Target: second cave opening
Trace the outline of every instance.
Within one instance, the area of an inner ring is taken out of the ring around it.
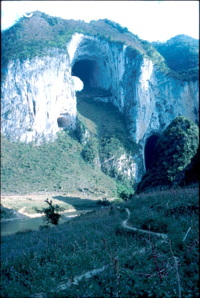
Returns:
[[[155,149],[157,141],[159,137],[159,135],[153,135],[149,137],[146,142],[144,152],[145,159],[145,163],[146,171],[150,170],[156,157],[155,154]]]

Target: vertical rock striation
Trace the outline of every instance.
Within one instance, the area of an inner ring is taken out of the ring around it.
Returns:
[[[198,81],[183,81],[175,79],[160,72],[150,59],[137,50],[121,42],[109,42],[102,38],[75,33],[66,45],[66,50],[50,49],[47,56],[27,59],[22,62],[18,59],[9,61],[2,86],[2,134],[13,140],[18,140],[24,142],[32,142],[37,144],[54,140],[59,129],[76,128],[76,97],[73,76],[77,76],[83,81],[85,88],[98,88],[107,90],[110,95],[99,99],[113,104],[124,114],[132,139],[141,146],[140,156],[136,156],[137,163],[136,167],[132,166],[134,174],[140,178],[144,171],[143,150],[147,138],[153,134],[162,132],[176,116],[182,115],[198,123]],[[121,157],[119,168],[123,168]],[[128,171],[127,175],[132,176]]]
[[[48,56],[42,57],[36,57],[30,60],[28,59],[22,62],[19,60],[11,61],[8,63],[6,75],[2,87],[2,133],[12,140],[18,140],[24,142],[33,142],[39,144],[42,142],[54,140],[60,128],[75,127],[76,117],[76,100],[73,81],[69,72],[69,61],[67,52],[64,54],[55,49],[50,51]]]
[[[198,81],[192,81],[188,82],[175,79],[160,72],[153,64],[151,60],[144,58],[142,58],[137,66],[135,62],[132,62],[132,74],[133,80],[128,93],[126,93],[126,113],[128,121],[127,122],[132,136],[135,142],[138,143],[144,144],[145,140],[151,135],[156,132],[160,133],[178,116],[182,115],[195,122],[198,122],[198,100],[199,96],[198,85]],[[128,61],[128,67],[130,70],[131,61]]]

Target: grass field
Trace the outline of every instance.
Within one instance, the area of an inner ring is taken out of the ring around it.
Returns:
[[[2,284],[1,297],[7,297],[148,297],[198,297],[198,262],[199,258],[198,251],[199,238],[198,211],[198,188],[189,188],[164,191],[138,195],[123,203],[113,203],[112,208],[106,207],[92,213],[80,216],[64,224],[54,228],[2,237]],[[130,209],[130,216],[129,225],[135,227],[166,234],[169,238],[165,241],[161,241],[150,234],[132,233],[124,230],[121,226],[122,220],[126,219],[125,208]]]

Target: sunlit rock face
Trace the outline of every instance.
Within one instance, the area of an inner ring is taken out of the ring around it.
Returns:
[[[110,42],[99,38],[76,33],[66,45],[66,51],[61,52],[57,49],[49,50],[49,54],[44,57],[38,57],[22,62],[18,60],[10,61],[5,72],[5,77],[2,87],[2,133],[12,140],[40,143],[46,141],[55,140],[58,130],[76,127],[76,90],[81,90],[81,86],[77,86],[75,76],[81,80],[85,89],[101,88],[109,91],[107,97],[98,99],[114,104],[124,114],[132,138],[136,143],[140,143],[143,149],[146,139],[152,134],[162,132],[166,127],[176,116],[181,115],[186,117],[193,121],[198,122],[198,82],[185,82],[174,79],[160,72],[150,60],[129,46],[122,43]]]
[[[81,34],[75,34],[71,41],[68,48],[74,49],[70,51],[70,59],[72,70],[72,74],[78,76],[84,83],[85,88],[102,88],[110,91],[111,96],[106,100],[117,106],[120,111],[125,114],[128,126],[133,139],[138,143],[144,144],[145,140],[153,133],[158,132],[162,132],[176,116],[182,115],[197,123],[198,119],[198,82],[185,82],[171,78],[170,76],[165,75],[158,70],[150,59],[146,58],[132,48],[120,43],[111,43],[94,37],[84,36]]]
[[[77,77],[76,76],[72,76],[73,81],[74,83],[74,87],[75,91],[79,91],[83,90],[84,86],[83,82]]]
[[[74,88],[74,84],[69,71],[69,61],[67,53],[62,55],[58,50],[51,50],[48,57],[36,57],[30,60],[28,59],[23,62],[17,60],[9,62],[7,69],[7,74],[3,83],[2,90],[2,133],[12,140],[18,140],[24,142],[43,143],[41,142],[54,140],[57,132],[62,128],[74,128],[76,121],[76,100]]]
[[[127,124],[133,139],[138,143],[144,144],[146,139],[151,135],[155,133],[160,133],[178,116],[184,116],[193,121],[198,123],[199,97],[199,86],[198,81],[191,81],[189,82],[177,80],[165,75],[155,68],[151,60],[144,58],[139,61],[136,67],[137,60],[127,60],[127,67],[130,71],[125,71],[126,75],[131,78],[132,76],[132,84],[126,83],[125,96]]]

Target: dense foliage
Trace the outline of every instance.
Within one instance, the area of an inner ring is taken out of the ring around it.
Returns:
[[[179,116],[180,117],[175,118],[172,122],[166,129],[160,138],[158,139],[155,150],[155,154],[156,158],[154,159],[152,167],[143,177],[141,181],[138,186],[138,190],[139,192],[148,188],[158,186],[168,185],[172,186],[176,179],[191,161],[197,152],[198,148],[199,140],[199,130],[197,125],[191,121],[183,117]]]
[[[198,146],[198,150],[194,157],[192,158],[191,162],[177,178],[176,184],[178,184],[181,186],[190,185],[195,183],[199,183],[199,170],[200,166],[199,159],[200,148]]]
[[[199,41],[191,37],[184,35],[179,35],[172,38],[165,43],[157,42],[151,43],[157,50],[165,59],[167,66],[174,71],[174,76],[182,78],[184,80],[197,80],[198,78],[199,55]]]

